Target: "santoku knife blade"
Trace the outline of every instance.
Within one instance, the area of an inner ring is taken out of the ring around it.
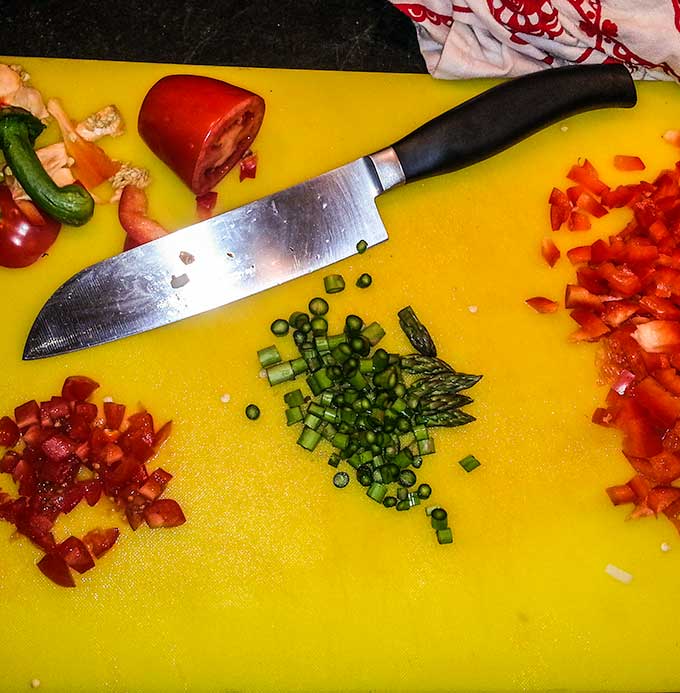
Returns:
[[[364,240],[370,246],[388,239],[375,203],[376,197],[392,188],[414,180],[455,170],[489,157],[561,118],[598,107],[632,107],[636,101],[635,87],[626,69],[620,65],[593,65],[548,70],[501,84],[435,118],[392,146],[287,189],[176,232],[86,268],[58,288],[39,313],[29,333],[22,358],[35,359],[70,352],[150,330],[221,306],[330,265],[355,253],[357,241]]]

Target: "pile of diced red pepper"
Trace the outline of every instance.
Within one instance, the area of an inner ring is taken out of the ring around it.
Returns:
[[[576,268],[576,282],[566,286],[565,306],[579,327],[571,336],[572,341],[600,341],[603,347],[601,373],[611,385],[605,405],[594,412],[593,421],[598,424],[619,429],[623,435],[622,450],[636,474],[626,483],[608,488],[607,493],[614,504],[634,504],[633,517],[652,516],[663,512],[680,532],[680,488],[673,485],[680,477],[680,160],[673,169],[664,170],[651,182],[643,181],[610,189],[601,179],[592,164],[587,160],[572,167],[567,177],[576,184],[565,191],[554,188],[549,198],[551,226],[556,231],[564,226],[573,231],[590,228],[591,217],[601,217],[613,208],[629,207],[633,217],[620,232],[604,240],[570,249],[566,256]],[[616,168],[629,171],[644,170],[644,163],[637,157],[622,156],[615,159]],[[552,239],[544,239],[541,249],[546,262],[553,266],[561,255]],[[558,303],[544,297],[534,297],[527,302],[539,312],[555,312]],[[678,145],[680,133],[666,134],[666,139]]]
[[[186,520],[177,501],[160,497],[172,476],[161,468],[149,473],[146,466],[170,435],[171,421],[156,430],[151,413],[140,411],[127,416],[125,405],[104,401],[101,415],[96,404],[88,400],[99,385],[87,376],[71,376],[65,380],[61,394],[41,403],[31,400],[17,407],[13,417],[0,417],[0,446],[8,448],[0,460],[0,472],[11,475],[17,487],[17,496],[0,491],[0,518],[11,523],[46,554],[36,565],[48,577],[61,586],[75,586],[71,569],[83,573],[95,566],[93,562],[113,546],[119,535],[118,528],[96,529],[87,533],[82,539],[72,536],[60,543],[56,542],[53,529],[60,514],[67,514],[83,501],[93,507],[105,496],[124,512],[132,529],[136,529],[145,521],[151,527],[176,527]]]

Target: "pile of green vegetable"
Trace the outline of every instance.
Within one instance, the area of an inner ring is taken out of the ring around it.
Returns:
[[[386,507],[405,512],[430,497],[432,490],[428,484],[418,482],[415,470],[420,468],[425,457],[436,452],[430,428],[459,426],[475,421],[474,417],[461,409],[474,401],[463,392],[476,384],[482,376],[460,373],[437,356],[433,340],[410,306],[399,311],[400,326],[417,352],[402,356],[377,346],[386,333],[376,321],[366,325],[358,315],[347,315],[342,332],[330,335],[327,317],[329,306],[325,299],[317,297],[309,301],[309,313],[296,311],[286,320],[280,317],[271,324],[271,331],[280,338],[290,333],[300,355],[284,362],[275,344],[261,350],[257,354],[272,387],[305,375],[311,396],[303,394],[300,388],[284,394],[287,424],[302,426],[297,444],[312,452],[323,438],[334,448],[327,463],[332,467],[348,466],[368,497]],[[428,515],[440,544],[452,543],[453,537],[444,508],[428,508]],[[350,483],[350,473],[340,469],[333,477],[335,487],[344,488]],[[465,461],[471,471],[478,463],[471,455]]]

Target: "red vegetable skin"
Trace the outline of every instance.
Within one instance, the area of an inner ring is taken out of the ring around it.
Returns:
[[[616,169],[623,171],[640,171],[646,168],[644,163],[638,156],[620,155],[616,155],[614,158],[614,165]]]
[[[159,80],[148,92],[142,104],[138,119],[138,132],[149,148],[177,174],[196,195],[202,195],[215,187],[251,146],[260,128],[265,112],[265,101],[256,94],[213,78],[190,75],[170,75]]]
[[[148,200],[144,190],[133,185],[126,185],[122,192],[118,207],[119,220],[127,235],[125,250],[158,239],[168,234],[167,230],[160,224],[147,216],[148,208]],[[127,244],[129,239],[131,243]]]
[[[116,542],[119,536],[119,528],[110,528],[105,530],[99,529],[92,530],[83,537],[83,542],[93,556],[98,559],[112,547]]]
[[[217,202],[217,193],[213,191],[196,196],[196,212],[199,219],[204,220],[211,217]]]
[[[17,268],[26,267],[34,263],[49,249],[56,239],[62,226],[52,219],[39,213],[30,202],[23,203],[21,208],[15,203],[8,187],[0,183],[0,266],[10,268]]]
[[[543,238],[541,245],[541,252],[543,257],[550,267],[553,267],[561,255],[559,250],[552,239],[548,238]]]

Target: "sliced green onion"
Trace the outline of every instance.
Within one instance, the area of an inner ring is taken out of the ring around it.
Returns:
[[[451,528],[443,528],[436,531],[437,540],[439,544],[449,544],[453,543],[453,536]]]
[[[418,440],[417,443],[418,455],[422,456],[435,453],[434,439],[429,438],[422,440]]]
[[[263,368],[279,363],[282,360],[279,352],[275,344],[258,351],[257,354],[260,363]]]
[[[448,527],[448,515],[445,509],[441,508],[436,508],[432,510],[430,517],[432,526],[435,530],[439,530],[444,529]]]
[[[387,496],[383,499],[383,503],[384,507],[388,508],[392,508],[396,506],[398,502],[397,498],[393,496],[389,495],[391,496]]]
[[[286,415],[287,425],[290,426],[301,422],[304,418],[304,414],[300,406],[296,406],[290,408],[285,411]]]
[[[418,497],[424,500],[429,498],[431,496],[432,490],[431,486],[427,484],[419,484],[417,491]]]
[[[408,500],[406,499],[402,499],[404,500],[399,500],[396,505],[396,510],[399,511],[405,511],[410,510],[411,506]]]
[[[285,402],[290,408],[303,406],[304,402],[304,395],[300,389],[296,389],[285,394],[284,397]]]
[[[308,307],[311,314],[318,316],[322,316],[328,313],[329,307],[328,302],[324,299],[320,297],[315,297],[310,301]]]
[[[371,275],[367,273],[362,273],[356,281],[356,286],[360,288],[368,288],[372,283],[372,279]]]
[[[295,372],[290,362],[281,362],[266,368],[267,377],[270,384],[272,386],[295,379]]]
[[[340,461],[340,456],[336,453],[332,453],[329,458],[328,462],[329,466],[336,468],[338,467],[341,460]],[[349,480],[349,475],[348,477],[348,482]]]
[[[306,427],[304,427],[298,439],[297,444],[310,451],[314,450],[318,444],[321,438],[321,434],[313,429]]]
[[[335,487],[339,488],[343,488],[347,486],[350,481],[350,477],[345,471],[341,471],[336,473],[333,477],[333,483]]]
[[[382,502],[387,494],[388,488],[385,484],[377,482],[373,482],[369,487],[367,491],[366,495],[378,503],[382,503]]]
[[[345,283],[344,279],[341,275],[337,274],[327,275],[324,279],[324,285],[326,293],[330,294],[337,293],[343,291],[345,287]]]
[[[410,470],[406,469],[400,472],[398,480],[400,485],[404,487],[408,488],[412,486],[416,483],[416,477],[415,473]]]
[[[363,329],[362,334],[369,342],[371,346],[375,346],[386,334],[384,329],[376,322],[374,322],[369,325]]]
[[[351,314],[346,317],[345,324],[345,332],[350,335],[356,334],[360,332],[364,324],[361,317]]]
[[[363,254],[367,249],[368,245],[366,241],[362,239],[357,243],[356,248],[356,249],[359,254]]]
[[[460,466],[468,473],[472,471],[481,465],[481,464],[474,455],[470,454],[465,457],[459,461]]]
[[[290,327],[288,322],[284,319],[277,319],[272,322],[270,328],[271,332],[277,336],[285,336],[289,331]]]
[[[259,418],[260,414],[260,410],[258,406],[254,404],[250,404],[246,406],[245,411],[246,417],[251,420],[255,420]]]

